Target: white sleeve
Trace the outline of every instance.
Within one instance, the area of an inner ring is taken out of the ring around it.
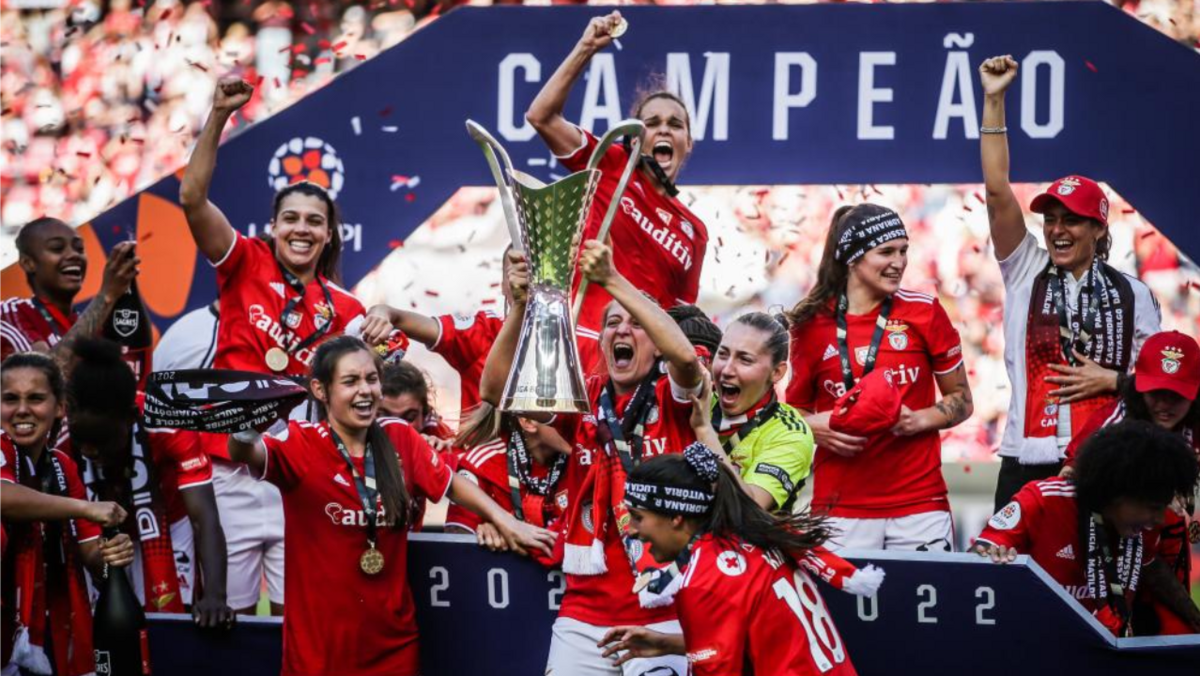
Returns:
[[[1142,346],[1146,339],[1162,330],[1161,325],[1161,309],[1157,300],[1153,293],[1144,283],[1131,278],[1130,282],[1132,286],[1134,295],[1134,323],[1133,352],[1130,356],[1130,365],[1134,364]]]
[[[691,403],[691,398],[700,392],[703,386],[703,381],[699,382],[694,386],[690,388],[686,388],[676,383],[673,379],[668,370],[667,376],[670,386],[672,396],[676,402],[683,404]]]
[[[1026,231],[1024,238],[1015,250],[1006,258],[999,261],[1002,276],[1006,289],[1012,289],[1025,280],[1032,280],[1045,266],[1049,260],[1049,253],[1039,247],[1037,238],[1031,233]]]

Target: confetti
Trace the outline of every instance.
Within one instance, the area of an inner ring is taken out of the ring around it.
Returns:
[[[77,150],[76,155],[83,158],[90,158],[92,153],[83,151],[78,151]]]
[[[288,45],[278,50],[278,53],[284,53],[292,50],[293,46],[292,45]]]
[[[293,54],[300,54],[306,51],[306,46],[302,44],[297,44],[291,47],[291,49]]]
[[[386,133],[395,133],[399,131],[397,126],[390,125],[381,127],[381,130]]]
[[[318,42],[319,49],[326,50],[330,49],[331,44],[328,40],[324,39],[320,39]]]
[[[424,292],[425,295],[431,297],[440,297],[439,293],[435,291],[430,289],[426,289]]]
[[[402,241],[397,239],[392,239],[394,240],[390,240],[388,244],[389,248],[394,249],[400,248],[404,245]]]
[[[336,53],[347,46],[347,42],[343,40],[333,44],[331,49]]]
[[[405,196],[405,200],[409,202],[414,202],[416,198],[416,194],[410,192],[410,193],[406,194]]]
[[[969,204],[964,203],[963,206],[963,210],[968,212],[972,212],[973,211]]]
[[[361,119],[357,116],[351,117],[351,125],[355,135],[360,137],[362,132],[361,127]]]
[[[394,110],[394,107],[389,105],[379,111],[379,117],[387,117],[391,115]]]
[[[968,474],[971,473],[972,469],[970,465],[964,465],[963,468],[963,472]]]
[[[1098,72],[1097,68],[1089,61],[1085,60],[1085,64],[1088,69],[1094,73]]]
[[[314,65],[318,66],[324,63],[329,63],[330,59],[326,57],[319,57],[314,61]]]
[[[363,54],[356,54],[355,53],[354,58],[360,61],[365,61],[367,58],[367,56]]]
[[[973,193],[973,195],[980,204],[985,204],[986,202],[984,198],[981,194],[981,193],[977,191]]]
[[[1136,213],[1136,209],[1130,208],[1123,208],[1121,213],[1128,214],[1132,214]]]
[[[301,22],[301,29],[309,35],[314,35],[316,31],[311,25],[306,22]]]
[[[480,301],[482,305],[489,305],[497,303],[496,299],[492,298],[487,298],[489,299],[484,299]]]
[[[196,68],[204,72],[208,72],[208,68],[202,64],[197,62],[188,62],[188,65]]]

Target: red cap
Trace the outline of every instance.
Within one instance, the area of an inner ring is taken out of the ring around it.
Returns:
[[[901,395],[887,370],[874,370],[859,381],[852,389],[837,399],[830,417],[829,425],[832,430],[842,433],[865,437],[889,430],[898,422],[901,409]]]
[[[1195,400],[1200,389],[1200,346],[1193,338],[1177,331],[1157,333],[1148,338],[1141,348],[1135,367],[1135,389],[1141,393],[1157,390],[1170,390],[1189,400]]]
[[[1038,195],[1031,201],[1030,210],[1036,213],[1043,213],[1054,202],[1060,202],[1070,211],[1077,215],[1098,220],[1104,224],[1108,224],[1109,203],[1102,188],[1094,181],[1083,176],[1072,175],[1060,179],[1051,184],[1044,193]]]

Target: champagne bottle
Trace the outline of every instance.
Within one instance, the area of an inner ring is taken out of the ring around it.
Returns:
[[[150,316],[141,298],[135,278],[127,292],[119,298],[103,328],[103,337],[121,345],[122,358],[132,369],[137,380],[139,389],[144,391],[147,379],[151,370],[151,363],[153,336]]]
[[[100,590],[93,620],[93,643],[96,661],[96,676],[147,676],[151,674],[147,624],[144,611],[123,569],[105,565],[104,577],[99,581]],[[106,537],[112,537],[118,532],[114,529],[105,529]]]

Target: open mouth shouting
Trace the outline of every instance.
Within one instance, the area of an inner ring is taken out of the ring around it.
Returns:
[[[633,367],[635,360],[636,352],[632,342],[622,340],[618,340],[613,342],[611,363],[614,371],[624,371]]]
[[[655,161],[665,170],[669,170],[673,162],[675,151],[674,147],[670,141],[666,139],[661,139],[654,143],[652,150],[652,155]]]
[[[59,275],[67,281],[74,284],[82,284],[84,277],[85,269],[83,263],[76,261],[65,263],[58,268]]]
[[[14,421],[11,425],[11,429],[13,434],[14,440],[23,444],[31,440],[36,435],[37,429],[37,425],[31,421]]]
[[[721,381],[717,386],[717,391],[719,403],[723,411],[735,411],[742,393],[742,388],[732,380]]]
[[[377,402],[372,398],[367,398],[356,401],[352,403],[350,408],[356,418],[368,421],[372,420],[375,416],[377,406]]]

